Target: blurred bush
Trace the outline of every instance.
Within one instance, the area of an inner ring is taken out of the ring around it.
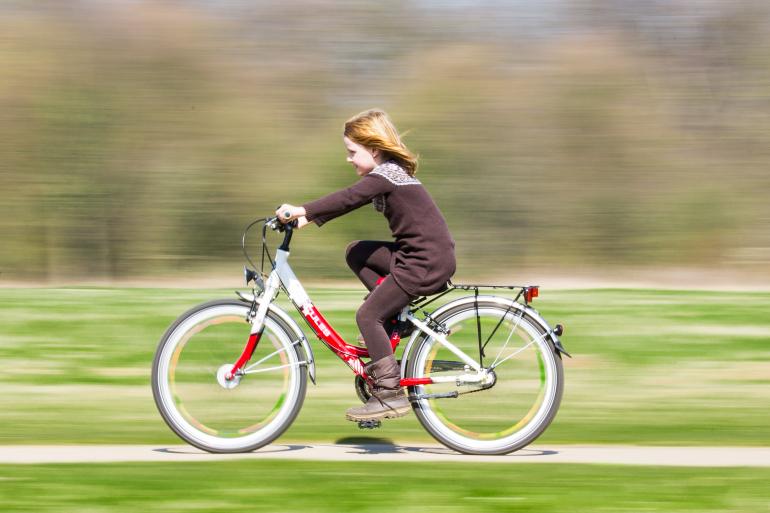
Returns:
[[[0,3],[0,237],[0,278],[49,280],[202,274],[225,265],[239,265],[239,232],[253,217],[269,215],[281,202],[303,203],[356,180],[345,160],[340,127],[349,116],[374,105],[388,110],[410,146],[422,157],[419,175],[444,211],[456,238],[462,276],[489,274],[489,268],[510,271],[512,264],[528,267],[684,266],[770,268],[770,207],[764,199],[770,187],[770,5],[759,0],[644,2],[597,0],[539,3],[491,1],[463,2],[448,6],[428,0],[382,4],[298,1],[80,2],[13,1]],[[325,277],[347,277],[342,252],[348,239],[388,237],[387,225],[369,207],[318,230],[309,228],[295,244],[297,266]]]

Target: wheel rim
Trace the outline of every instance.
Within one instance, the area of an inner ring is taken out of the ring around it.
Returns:
[[[417,387],[417,394],[438,394],[456,391],[461,393],[458,398],[442,398],[424,399],[419,403],[421,416],[436,436],[457,448],[473,451],[497,451],[515,446],[532,437],[547,418],[556,395],[556,369],[553,354],[541,333],[519,310],[480,306],[478,310],[482,344],[486,343],[482,365],[486,368],[496,364],[495,371],[497,378],[493,386],[485,390],[478,390],[480,386],[459,386],[455,383],[439,383]],[[438,342],[431,340],[422,346],[417,358],[416,370],[420,377],[435,377],[453,375],[463,372],[463,365],[456,356]],[[448,340],[477,361],[479,357],[476,309],[470,308],[456,313],[445,319],[444,324],[449,330]]]
[[[250,370],[266,370],[245,375],[236,387],[226,390],[217,380],[217,371],[225,364],[232,365],[241,353],[249,335],[250,324],[245,321],[247,307],[240,305],[225,305],[198,312],[179,325],[170,336],[162,354],[158,381],[161,400],[168,419],[189,441],[215,449],[237,449],[257,444],[272,437],[283,428],[291,414],[299,392],[299,363],[290,339],[280,327],[268,317],[265,321],[265,328],[254,354],[244,369],[266,357],[264,361]]]

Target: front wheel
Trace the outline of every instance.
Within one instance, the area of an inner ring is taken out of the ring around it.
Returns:
[[[484,383],[474,383],[450,378],[475,373],[441,343],[428,335],[419,340],[409,359],[407,375],[414,378],[435,378],[434,384],[411,386],[410,393],[417,418],[429,433],[441,443],[457,451],[470,454],[505,454],[525,447],[545,430],[557,413],[563,390],[563,367],[543,326],[534,320],[519,303],[479,298],[478,302],[468,301],[439,314],[435,320],[446,329],[446,339],[473,359],[484,369],[494,369]]]
[[[183,314],[167,331],[161,340],[155,356],[152,374],[152,386],[155,402],[164,420],[175,433],[191,445],[210,452],[227,453],[252,451],[273,441],[288,428],[298,414],[304,400],[307,379],[304,364],[304,352],[295,344],[289,330],[278,317],[268,312],[263,333],[251,358],[243,367],[245,373],[236,380],[227,381],[223,377],[224,371],[229,370],[241,354],[249,337],[251,325],[246,319],[251,306],[235,300],[221,300],[203,304]]]

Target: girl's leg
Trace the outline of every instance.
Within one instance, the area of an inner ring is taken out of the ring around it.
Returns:
[[[380,277],[385,276],[389,273],[391,254],[397,250],[397,246],[394,242],[376,241],[354,241],[346,248],[346,260],[349,266],[369,291],[374,289],[377,281]]]
[[[365,341],[372,363],[393,354],[388,334],[383,324],[388,319],[393,317],[414,298],[401,289],[392,278],[388,277],[372,291],[357,312],[356,319],[359,329]]]
[[[383,282],[372,291],[357,312],[356,319],[361,332],[364,336],[372,361],[365,366],[367,375],[372,379],[371,398],[363,405],[347,409],[346,418],[353,421],[377,421],[384,418],[395,418],[408,414],[412,407],[400,383],[400,367],[393,353],[388,336],[383,326],[384,319],[393,316],[413,298],[402,290],[391,277],[387,277]]]

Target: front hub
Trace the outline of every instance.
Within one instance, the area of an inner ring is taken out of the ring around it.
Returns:
[[[244,374],[237,373],[228,380],[228,377],[233,366],[232,364],[223,364],[218,370],[216,375],[218,384],[223,388],[228,389],[232,389],[238,386],[243,375]]]

